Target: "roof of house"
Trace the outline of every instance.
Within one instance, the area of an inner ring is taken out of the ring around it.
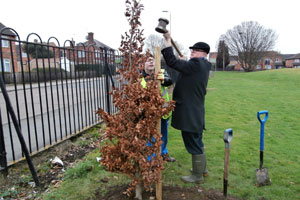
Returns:
[[[217,52],[210,52],[209,54],[209,58],[216,58],[217,56]]]
[[[285,60],[295,55],[296,54],[280,54],[283,59],[284,60]]]
[[[97,47],[103,48],[107,48],[109,50],[114,50],[114,49],[103,43],[95,39],[94,40],[94,45]],[[84,45],[88,46],[90,44],[87,40],[85,43],[84,41]]]
[[[290,57],[286,58],[286,60],[295,59],[300,59],[300,53],[296,54],[292,54]]]
[[[11,30],[7,29],[3,32],[2,33],[3,35],[14,36],[16,36]],[[0,21],[0,30],[1,30],[7,26],[3,25]]]

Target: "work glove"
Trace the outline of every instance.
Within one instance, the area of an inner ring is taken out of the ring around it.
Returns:
[[[165,69],[161,69],[159,73],[157,75],[157,79],[161,81],[163,84],[164,78],[164,73]]]

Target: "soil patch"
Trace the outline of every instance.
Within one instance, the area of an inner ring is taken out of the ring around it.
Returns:
[[[162,199],[165,200],[220,200],[224,199],[223,193],[219,191],[215,190],[210,190],[206,191],[200,186],[191,187],[187,188],[183,188],[176,186],[163,186],[163,195]],[[124,192],[128,186],[129,185],[123,185],[121,186],[117,186],[108,188],[109,192],[104,196],[100,193],[96,193],[96,198],[94,199],[101,200],[135,200],[134,196],[130,197],[124,194]],[[151,192],[148,192],[144,191],[143,194],[143,199],[155,199],[155,191]],[[237,200],[239,199],[233,197],[227,196],[227,200]]]

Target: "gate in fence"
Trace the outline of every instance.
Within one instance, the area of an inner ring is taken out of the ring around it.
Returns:
[[[118,110],[113,106],[109,93],[113,86],[120,87],[119,76],[116,69],[121,66],[122,58],[117,51],[106,47],[97,46],[97,44],[80,43],[76,45],[74,41],[67,40],[61,45],[56,37],[50,37],[47,42],[43,42],[41,38],[38,34],[32,33],[28,35],[26,41],[21,41],[17,32],[10,28],[5,27],[0,30],[0,75],[5,83],[5,87],[27,147],[31,155],[58,143],[100,122],[101,118],[94,113],[99,107],[110,113],[114,113]],[[0,97],[0,169],[7,169],[7,166],[23,158],[22,149],[4,99],[2,91]]]

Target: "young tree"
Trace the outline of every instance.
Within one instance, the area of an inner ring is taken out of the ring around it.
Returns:
[[[151,185],[158,182],[164,161],[160,155],[161,141],[161,133],[157,130],[157,126],[161,117],[169,113],[174,107],[174,102],[170,102],[170,104],[166,106],[164,98],[161,97],[160,90],[153,76],[152,79],[147,81],[147,87],[143,88],[141,82],[142,75],[140,73],[143,68],[148,55],[142,52],[144,43],[143,30],[140,30],[140,16],[143,6],[138,0],[126,0],[126,10],[125,14],[130,25],[130,29],[122,38],[120,50],[123,57],[122,67],[119,71],[122,77],[120,80],[122,84],[122,89],[115,88],[111,93],[113,101],[119,112],[111,116],[100,108],[97,112],[102,118],[106,125],[106,143],[101,148],[102,159],[101,163],[108,171],[124,173],[132,179],[132,184],[127,190],[127,194],[130,195],[132,190],[138,185],[143,184],[146,189],[151,190]],[[149,160],[148,157],[157,154]]]
[[[218,68],[225,70],[226,66],[230,63],[230,60],[229,55],[228,48],[224,40],[220,40],[219,43],[218,48],[218,52],[216,62],[217,69]]]
[[[265,28],[257,22],[249,21],[248,22],[244,22],[240,25],[238,25],[227,31],[224,37],[225,42],[228,46],[229,52],[236,60],[247,73],[254,70],[256,65],[259,63],[264,56],[266,52],[272,50],[276,42],[277,36],[274,30]]]

